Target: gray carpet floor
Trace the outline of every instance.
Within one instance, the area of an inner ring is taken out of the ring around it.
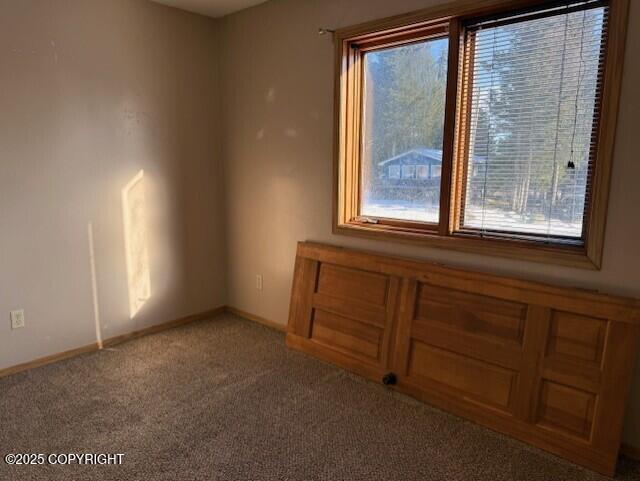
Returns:
[[[196,323],[137,340],[106,350],[0,379],[0,456],[9,453],[125,453],[122,466],[7,466],[0,458],[0,481],[71,480],[166,481],[199,480],[377,480],[603,481],[607,479],[543,452],[393,392],[284,347],[283,334],[227,314],[213,321]],[[640,464],[621,457],[617,480],[640,480]]]

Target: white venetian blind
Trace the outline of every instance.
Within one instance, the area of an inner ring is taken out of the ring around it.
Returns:
[[[556,240],[580,241],[582,237],[595,151],[596,134],[603,70],[602,64],[608,9],[604,2],[576,1],[542,11],[530,12],[507,18],[492,19],[467,26],[465,56],[469,99],[467,166],[461,223],[461,229],[494,235],[501,234]]]

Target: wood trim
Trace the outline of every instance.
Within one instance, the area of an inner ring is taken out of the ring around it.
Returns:
[[[345,161],[336,165],[334,171],[340,180],[336,190],[338,196],[336,223],[355,222],[360,216],[362,174],[361,163],[362,159],[363,115],[365,106],[364,89],[364,54],[373,50],[386,48],[390,46],[405,45],[431,38],[450,38],[450,21],[442,21],[413,25],[373,36],[365,35],[341,39],[337,43],[336,63],[338,73],[336,87],[341,94],[335,99],[337,108],[336,156]],[[394,228],[437,231],[438,225],[419,222],[406,222],[401,220],[378,218],[379,225]],[[449,102],[447,115],[451,123],[455,118],[455,105]],[[447,86],[450,91],[457,86],[449,81]],[[452,125],[448,134],[451,139],[450,145],[454,134]],[[451,80],[452,71],[448,71]]]
[[[453,179],[456,131],[456,120],[458,99],[459,77],[459,71],[461,23],[459,19],[451,19],[449,26],[448,61],[447,68],[447,83],[446,87],[443,150],[441,173],[440,208],[439,235],[446,236],[451,232],[451,220],[452,190],[454,186]]]
[[[539,399],[535,396],[530,398],[530,393],[537,392],[536,386],[540,381],[539,373],[548,332],[551,313],[550,309],[531,305],[528,309],[526,327],[524,334],[523,357],[524,364],[521,373],[518,377],[514,400],[516,404],[514,411],[518,417],[526,422],[533,423],[537,412]]]
[[[58,353],[16,365],[0,370],[0,378],[1,378],[54,363],[74,357],[99,350],[98,342],[96,342],[81,347]]]
[[[226,311],[226,306],[216,308],[175,320],[160,324],[151,326],[146,328],[110,338],[103,341],[103,348],[109,347],[141,337],[157,333],[190,323],[210,319],[216,317]],[[6,377],[15,374],[40,367],[84,354],[101,350],[98,341],[81,347],[47,356],[6,368],[0,370],[0,378]]]
[[[370,270],[404,278],[413,278],[425,282],[434,279],[446,285],[453,284],[462,279],[468,286],[470,290],[476,290],[480,293],[487,293],[489,284],[497,284],[501,286],[500,298],[521,301],[536,305],[541,303],[541,298],[544,297],[543,305],[562,310],[575,310],[586,315],[607,318],[614,309],[617,321],[640,325],[640,299],[623,298],[585,289],[562,287],[541,283],[450,267],[430,262],[413,260],[396,256],[388,256],[367,251],[357,250],[312,242],[299,242],[297,255],[301,257],[329,263]],[[568,290],[572,290],[572,295],[577,301],[569,303],[562,299]]]
[[[470,135],[472,120],[473,90],[473,81],[475,72],[476,36],[468,35],[466,27],[461,29],[460,36],[460,42],[462,46],[462,53],[459,65],[460,75],[458,97],[458,123],[456,127],[456,135],[459,143],[458,148],[458,155],[454,158],[456,177],[451,181],[455,183],[455,198],[451,200],[455,206],[455,216],[450,227],[451,232],[459,230],[464,220],[467,192],[466,188],[468,177],[468,159],[471,153],[471,139]]]
[[[392,32],[386,35],[377,35],[372,38],[355,39],[354,47],[363,52],[387,48],[398,45],[408,44],[429,39],[442,38],[448,36],[448,27],[447,22],[441,22],[434,25],[412,25],[405,29]]]
[[[312,310],[310,292],[315,286],[317,282],[318,268],[318,263],[309,259],[301,259],[300,263],[296,265],[296,270],[294,273],[294,284],[293,289],[294,291],[299,288],[295,283],[295,279],[299,276],[304,281],[298,284],[308,290],[305,292],[293,293],[289,321],[288,330],[302,336],[308,336],[310,325],[304,321],[304,320]],[[299,322],[291,321],[296,319],[300,320]]]
[[[216,308],[175,320],[131,332],[104,340],[102,349],[97,342],[77,348],[47,356],[6,368],[0,370],[0,378],[5,377],[22,372],[58,362],[74,357],[96,351],[142,337],[158,333],[191,323],[215,318],[224,313],[229,313],[266,326],[281,332],[286,332],[286,326],[282,324],[250,313],[230,306],[222,306]]]
[[[334,225],[333,234],[344,235],[398,242],[406,244],[418,244],[426,247],[441,248],[455,251],[524,260],[586,269],[597,270],[598,268],[586,255],[584,249],[568,247],[564,248],[550,247],[540,244],[523,241],[474,238],[453,235],[445,236],[424,232],[396,230],[390,227],[386,228],[378,225],[346,224]]]
[[[640,447],[638,447],[625,443],[621,443],[620,453],[634,460],[639,461],[640,461]]]
[[[224,311],[231,314],[242,318],[248,320],[258,323],[275,330],[282,332],[286,332],[287,326],[278,322],[271,320],[265,318],[227,305]]]
[[[416,297],[417,297],[417,280],[404,277],[396,330],[395,343],[395,355],[393,356],[394,368],[396,372],[407,375],[406,366],[408,365],[409,343],[411,328],[411,320],[414,314]]]
[[[522,239],[503,239],[492,237],[469,236],[456,231],[460,216],[460,184],[464,171],[458,161],[464,151],[465,136],[458,130],[463,120],[460,95],[454,97],[458,114],[452,116],[457,119],[454,138],[456,159],[448,166],[448,150],[452,134],[447,131],[445,137],[443,171],[448,177],[441,185],[441,221],[439,226],[406,223],[379,219],[377,225],[354,221],[359,215],[359,182],[358,161],[346,160],[350,155],[358,158],[359,132],[359,106],[347,104],[349,98],[359,98],[358,87],[359,69],[352,75],[345,75],[350,69],[355,57],[348,47],[351,42],[374,43],[377,37],[389,38],[406,36],[406,32],[418,29],[435,28],[445,22],[451,22],[450,37],[455,30],[464,31],[458,26],[468,19],[552,4],[550,0],[461,0],[413,12],[340,29],[335,34],[336,50],[334,152],[334,190],[333,233],[410,243],[445,249],[595,270],[601,268],[615,139],[615,135],[623,67],[629,0],[609,0],[609,23],[605,59],[605,71],[602,95],[603,99],[598,128],[598,142],[588,206],[585,214],[587,218],[584,245],[547,244],[542,241]],[[451,119],[452,85],[449,81],[447,92],[447,118]],[[451,57],[449,68],[454,63]]]
[[[598,410],[599,414],[594,419],[593,431],[594,445],[598,448],[604,450],[615,443],[620,443],[620,438],[623,427],[624,418],[616,416],[616,413],[624,412],[627,405],[634,368],[635,354],[628,357],[620,353],[636,353],[640,331],[640,325],[632,325],[614,322],[616,323],[609,323],[606,336],[606,345],[611,347],[606,348],[601,362],[603,367],[601,386],[601,392],[597,403],[607,406],[607,410]]]
[[[601,268],[604,243],[613,160],[616,135],[616,126],[620,100],[627,27],[628,23],[629,0],[611,0],[609,7],[609,23],[606,53],[604,81],[601,110],[599,119],[597,152],[588,214],[586,255],[597,268]]]
[[[548,0],[458,0],[406,13],[366,22],[356,25],[339,29],[335,33],[336,39],[342,39],[350,37],[363,36],[382,31],[396,29],[406,28],[406,25],[423,23],[428,24],[450,19],[457,16],[463,19],[470,17],[490,15],[508,9],[515,9],[533,7],[550,2]]]
[[[209,319],[216,317],[225,312],[225,307],[223,306],[206,311],[175,320],[160,324],[151,326],[146,328],[110,338],[102,342],[104,347],[111,347],[118,344],[142,337],[158,333],[163,331],[182,326],[186,324]]]

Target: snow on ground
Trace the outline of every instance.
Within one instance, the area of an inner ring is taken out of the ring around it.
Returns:
[[[438,223],[439,219],[439,207],[435,206],[408,202],[396,201],[377,201],[373,202],[366,202],[363,206],[361,214],[367,216],[406,220],[418,221],[432,223]]]
[[[483,211],[478,208],[468,208],[465,212],[465,227],[480,229],[513,231],[528,234],[545,234],[549,233],[555,236],[561,236],[580,237],[582,233],[582,223],[571,223],[558,219],[545,220],[537,218],[533,220],[514,212],[497,209],[485,209],[483,218]],[[363,204],[362,215],[367,216],[406,220],[411,220],[432,223],[439,223],[439,206],[415,203],[404,201],[370,201]]]

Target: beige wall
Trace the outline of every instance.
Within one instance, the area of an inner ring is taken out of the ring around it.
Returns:
[[[224,233],[219,156],[220,142],[218,115],[218,30],[215,21],[141,0],[0,0],[0,321],[0,368],[95,342],[96,336],[87,224],[93,224],[96,276],[102,336],[106,338],[216,307],[225,303]],[[125,261],[121,190],[140,169],[144,169],[147,195],[151,286],[151,297],[134,318],[130,320]],[[26,329],[11,331],[8,317],[9,309],[25,308]]]
[[[233,306],[281,323],[286,323],[296,241],[313,240],[436,261],[452,265],[575,286],[600,289],[607,292],[640,297],[640,216],[638,209],[640,202],[637,121],[640,108],[640,2],[632,2],[623,88],[603,270],[595,272],[431,249],[390,242],[372,241],[333,235],[331,231],[332,199],[333,53],[331,37],[317,35],[318,27],[335,28],[418,9],[439,2],[424,0],[272,0],[264,4],[225,18],[222,23],[223,154],[225,168],[227,213],[229,301]],[[626,424],[625,440],[640,447],[640,368],[637,368],[630,408]],[[255,276],[258,272],[264,276],[264,291],[255,290]]]
[[[8,320],[0,325],[0,368],[84,345],[96,340],[88,226],[92,223],[101,336],[106,338],[228,303],[236,307],[285,324],[296,241],[307,239],[442,262],[454,265],[640,297],[640,251],[634,238],[640,235],[640,191],[634,119],[640,112],[640,6],[633,1],[603,271],[593,272],[338,236],[331,234],[333,62],[332,38],[317,36],[317,27],[339,27],[421,8],[437,2],[425,0],[275,0],[217,22],[140,0],[0,0],[0,272],[0,317],[17,307],[26,309],[26,329],[11,331]],[[140,169],[144,169],[147,192],[151,281],[151,297],[134,318],[129,317],[121,190]],[[638,368],[624,439],[640,447],[640,372]],[[255,274],[264,274],[264,291],[255,290]]]

